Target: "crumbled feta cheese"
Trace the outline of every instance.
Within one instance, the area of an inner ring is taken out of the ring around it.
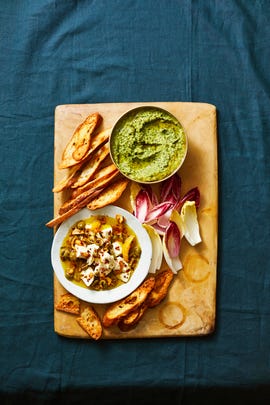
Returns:
[[[93,244],[88,245],[87,248],[90,254],[90,255],[94,255],[97,254],[98,251],[100,247],[96,244],[93,243]]]
[[[115,260],[113,255],[112,255],[106,251],[101,251],[99,256],[100,258],[101,263],[108,265],[111,268],[113,268]]]
[[[87,246],[87,251],[88,249],[89,256],[87,260],[88,265],[92,265],[95,259],[96,254],[97,255],[99,248],[99,246],[95,244],[91,244]]]
[[[111,226],[106,226],[106,227],[102,229],[100,233],[101,233],[101,235],[106,241],[110,240],[110,238],[112,234],[112,233],[113,230]]]
[[[88,248],[87,246],[83,246],[75,244],[76,257],[79,258],[85,258],[89,256]]]
[[[130,272],[125,272],[120,274],[119,273],[118,277],[121,281],[125,282],[125,283],[129,281],[130,277]]]
[[[81,278],[84,283],[85,283],[88,288],[92,283],[94,281],[95,273],[92,268],[89,268],[81,272],[82,276]]]
[[[109,274],[112,270],[108,265],[101,263],[99,263],[95,268],[95,273],[99,275],[103,275],[105,276]]]
[[[126,272],[126,271],[130,270],[129,264],[121,257],[117,257],[116,260],[119,266],[122,271],[122,272]]]
[[[116,256],[120,256],[122,253],[122,244],[119,242],[117,241],[112,243],[113,253]]]

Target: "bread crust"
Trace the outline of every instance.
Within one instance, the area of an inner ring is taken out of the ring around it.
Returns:
[[[149,308],[152,308],[159,304],[166,296],[168,292],[169,287],[173,279],[174,275],[174,274],[171,269],[167,269],[162,271],[156,274],[155,279],[155,284],[148,297],[147,298],[147,304]]]
[[[155,283],[153,287],[149,293],[145,301],[138,307],[129,313],[119,321],[118,326],[120,330],[125,332],[135,328],[141,319],[148,308],[152,308],[160,303],[166,296],[170,285],[174,275],[171,269],[167,269],[160,272],[155,275]]]
[[[135,328],[146,311],[148,307],[147,302],[147,298],[139,307],[132,311],[119,321],[118,326],[121,331],[125,332]]]
[[[62,155],[62,159],[59,168],[61,169],[70,167],[77,164],[85,156],[88,151],[90,147],[92,134],[102,121],[102,116],[98,113],[93,113],[86,117],[86,119],[77,127],[68,143],[65,148]]]
[[[89,199],[89,201],[96,196],[102,191],[102,187],[101,189],[90,189],[80,194],[74,198],[72,198],[68,200],[63,203],[59,210],[59,215],[61,215],[75,207],[79,205],[80,205],[81,202],[87,200],[85,199]]]
[[[148,295],[154,286],[155,282],[155,277],[149,277],[134,291],[129,295],[125,298],[110,305],[104,313],[102,322],[105,327],[109,327],[116,324],[124,317],[132,311],[139,307],[146,299]]]
[[[55,308],[56,310],[65,312],[78,315],[80,312],[80,303],[79,299],[70,293],[64,293],[66,294],[62,294],[58,302],[55,304]]]
[[[111,164],[107,166],[98,171],[94,177],[84,185],[73,190],[72,195],[71,193],[71,198],[75,198],[76,197],[80,194],[90,189],[101,188],[99,187],[104,187],[109,184],[109,183],[119,172],[119,171],[114,164]]]
[[[62,214],[60,214],[48,222],[47,221],[46,226],[50,228],[54,227],[58,225],[75,214],[81,209],[87,205],[92,198],[92,194],[89,195],[91,196],[88,196],[81,201],[76,205],[71,208],[67,211]]]
[[[101,338],[102,332],[102,325],[99,317],[95,309],[91,306],[87,306],[81,313],[80,317],[76,319],[78,323],[88,334],[92,339],[97,340]]]
[[[108,186],[96,197],[91,200],[87,205],[87,207],[91,210],[95,210],[111,204],[120,198],[120,197],[125,190],[129,182],[128,180],[124,179],[121,178]]]
[[[109,154],[109,145],[110,144],[106,143],[99,149],[98,149],[94,156],[88,161],[86,163],[81,170],[81,172],[74,183],[75,184],[72,184],[71,188],[75,188],[83,186],[86,183],[92,178],[97,171],[102,162]]]

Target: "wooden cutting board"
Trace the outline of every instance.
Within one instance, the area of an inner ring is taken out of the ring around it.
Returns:
[[[150,103],[129,103],[60,105],[55,108],[55,146],[54,179],[55,185],[66,175],[66,171],[58,169],[64,147],[76,128],[90,113],[98,112],[104,117],[101,129],[111,128],[120,115],[132,108],[143,105],[151,105],[158,106],[167,110],[176,116],[182,124],[187,134],[189,147],[186,159],[179,172],[182,180],[182,195],[191,188],[198,186],[201,194],[201,202],[198,211],[198,218],[202,240],[201,244],[191,247],[183,237],[181,248],[180,257],[184,268],[175,276],[165,300],[154,308],[148,309],[135,329],[128,332],[121,332],[116,326],[103,330],[102,339],[114,339],[168,337],[205,335],[213,332],[215,326],[216,304],[216,277],[218,230],[218,179],[216,109],[214,105],[203,103],[173,102]],[[74,315],[54,310],[54,324],[55,332],[63,336],[77,338],[90,338],[78,324]],[[54,275],[54,303],[58,302],[61,295],[66,292]],[[129,188],[115,204],[131,211],[129,200]],[[61,204],[68,198],[64,193],[54,194],[54,210],[55,216]],[[93,305],[102,318],[106,305]],[[81,302],[82,309],[89,304]],[[162,268],[166,268],[167,264],[163,263]]]

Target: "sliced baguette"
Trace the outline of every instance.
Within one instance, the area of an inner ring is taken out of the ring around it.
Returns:
[[[99,317],[97,313],[93,307],[91,306],[87,306],[82,312],[80,316],[76,319],[79,325],[87,332],[89,336],[95,340],[101,339],[100,338],[102,334],[102,325]]]
[[[92,179],[82,186],[77,188],[72,192],[71,197],[74,198],[85,191],[95,188],[99,188],[108,184],[119,172],[119,171],[114,164],[111,164],[107,166],[102,168],[94,175],[93,179]]]
[[[91,200],[87,206],[90,210],[95,210],[111,204],[117,200],[118,200],[125,190],[129,182],[127,179],[119,179],[107,187],[96,197]]]
[[[156,274],[155,279],[155,283],[154,287],[149,294],[147,298],[147,304],[149,308],[151,308],[157,305],[166,297],[168,290],[169,287],[173,279],[174,274],[171,269],[167,269],[162,271]]]
[[[80,187],[82,186],[94,176],[102,162],[109,154],[109,145],[107,141],[100,149],[97,150],[97,151],[93,156],[83,167],[80,174],[76,180],[76,182],[70,187],[75,188]]]
[[[92,198],[92,194],[91,194],[85,198],[76,205],[71,208],[67,211],[62,214],[60,214],[48,222],[46,224],[47,227],[51,228],[56,226],[60,224],[64,221],[72,216],[77,213],[81,209],[87,205]]]
[[[90,147],[88,151],[85,155],[80,161],[80,163],[85,163],[89,160],[94,156],[94,152],[98,150],[101,146],[107,142],[111,133],[111,128],[109,128],[93,134],[91,141]]]
[[[98,113],[91,114],[77,127],[68,143],[65,148],[62,155],[62,159],[59,168],[61,169],[69,167],[78,164],[79,161],[83,159],[90,147],[92,134],[102,121],[102,116]]]
[[[105,327],[109,327],[118,323],[122,318],[126,316],[132,311],[133,311],[141,305],[144,304],[143,303],[154,286],[155,282],[155,277],[150,277],[143,282],[137,289],[125,298],[109,306],[105,312],[103,316],[102,322]]]
[[[146,311],[148,307],[147,302],[147,298],[139,307],[129,313],[125,317],[121,318],[118,324],[118,326],[120,330],[125,332],[135,328]]]
[[[79,299],[70,293],[65,293],[67,294],[62,294],[59,300],[55,305],[55,309],[59,311],[61,311],[73,314],[79,315],[80,311],[80,303]]]
[[[70,200],[65,201],[59,209],[59,215],[61,215],[70,210],[74,207],[78,206],[81,202],[87,200],[88,201],[98,195],[102,190],[102,188],[98,189],[90,189],[78,195],[77,197],[69,199]]]
[[[154,286],[148,295],[145,301],[137,308],[129,313],[126,317],[122,318],[118,324],[119,329],[123,331],[128,331],[136,327],[139,322],[148,308],[151,308],[159,304],[167,295],[169,286],[173,278],[173,272],[169,268],[158,273],[155,277],[155,282]]]

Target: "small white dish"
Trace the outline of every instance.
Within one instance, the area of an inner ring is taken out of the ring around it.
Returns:
[[[101,304],[105,304],[117,301],[127,296],[137,288],[143,281],[146,277],[152,260],[152,244],[149,235],[137,218],[129,212],[119,207],[110,205],[106,207],[92,211],[87,208],[83,209],[62,223],[55,234],[52,245],[51,252],[51,260],[53,268],[57,278],[64,288],[72,294],[82,300],[90,303]],[[115,217],[117,214],[122,215],[126,220],[126,222],[136,234],[141,248],[141,256],[137,266],[128,282],[110,290],[97,291],[78,286],[66,278],[64,272],[60,257],[60,251],[63,241],[72,225],[78,221],[91,217],[89,216],[104,215],[111,217]]]

